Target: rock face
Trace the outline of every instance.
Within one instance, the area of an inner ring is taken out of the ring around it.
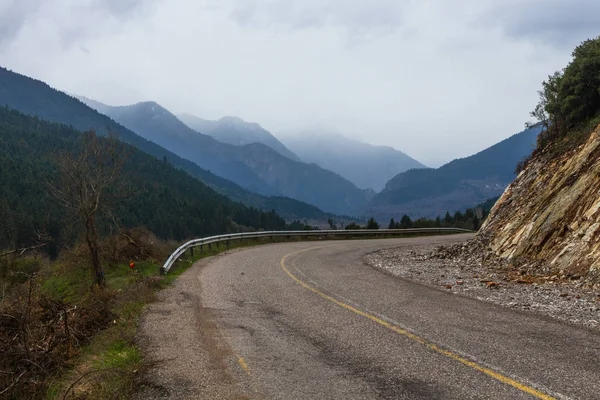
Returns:
[[[523,266],[535,273],[556,275],[560,278],[583,279],[600,283],[600,125],[585,143],[576,149],[555,158],[546,150],[536,154],[514,181],[505,191],[492,210],[477,236],[488,244],[488,250],[498,256]]]

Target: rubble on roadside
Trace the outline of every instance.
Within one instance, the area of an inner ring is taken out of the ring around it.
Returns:
[[[436,247],[432,245],[410,246],[383,250],[366,255],[366,261],[372,266],[390,274],[435,286],[441,289],[516,309],[536,312],[573,323],[600,330],[600,285],[577,276],[561,274],[546,275],[532,272],[540,269],[525,265],[516,265],[495,256],[487,250],[485,238],[477,238],[464,243]]]

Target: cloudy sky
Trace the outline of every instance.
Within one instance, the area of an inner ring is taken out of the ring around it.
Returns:
[[[471,154],[521,130],[535,104],[540,83],[548,74],[567,65],[572,48],[584,39],[600,35],[600,1],[594,0],[5,0],[0,0],[0,65],[45,81],[56,88],[117,106],[152,99],[174,112],[186,112],[210,119],[233,114],[261,124],[274,133],[319,129],[333,130],[367,142],[394,146],[430,165]]]

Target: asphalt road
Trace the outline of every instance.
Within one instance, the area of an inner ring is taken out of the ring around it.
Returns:
[[[452,236],[358,241],[310,242],[269,245],[241,250],[216,258],[181,277],[192,282],[198,295],[196,312],[199,323],[194,325],[198,348],[211,353],[210,367],[227,375],[227,394],[223,398],[310,399],[540,399],[567,398],[600,399],[600,333],[531,314],[524,313],[452,294],[431,287],[389,276],[364,264],[363,255],[379,249],[411,244],[465,240],[465,235]],[[213,392],[197,392],[193,397],[214,398],[221,389],[213,384]],[[184,358],[195,351],[174,348],[175,357]],[[208,380],[202,387],[209,388]]]

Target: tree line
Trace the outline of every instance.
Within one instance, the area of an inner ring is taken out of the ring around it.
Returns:
[[[452,214],[447,211],[444,216],[439,216],[434,219],[422,217],[413,220],[410,216],[405,214],[397,221],[392,217],[387,225],[387,229],[433,228],[440,227],[456,228],[467,229],[477,231],[490,212],[499,197],[494,197],[475,207],[466,209],[464,212],[456,211]],[[380,229],[381,225],[372,217],[367,220],[366,224],[361,225],[356,222],[353,222],[344,226],[345,230],[364,229]],[[329,221],[330,229],[339,229],[334,220],[330,217]]]
[[[542,124],[543,131],[538,138],[538,148],[542,148],[548,145],[568,136],[579,136],[579,140],[586,137],[590,127],[594,128],[600,121],[600,37],[586,40],[576,47],[572,53],[572,60],[565,68],[550,75],[542,84],[542,88],[539,92],[539,102],[530,114],[536,121],[525,125],[530,126],[536,123]]]

